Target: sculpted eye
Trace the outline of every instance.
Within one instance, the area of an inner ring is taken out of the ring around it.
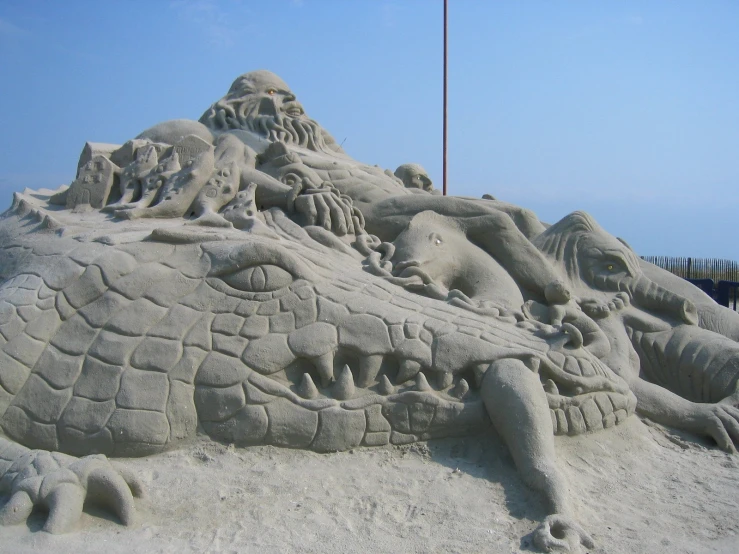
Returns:
[[[289,286],[294,280],[293,276],[285,270],[277,266],[264,264],[245,268],[226,275],[222,275],[221,278],[224,282],[233,288],[247,292],[271,292]]]
[[[430,238],[432,243],[437,246],[440,246],[443,242],[442,238],[437,234],[436,233],[432,233],[429,238]]]
[[[602,271],[609,273],[616,273],[626,271],[625,266],[621,261],[617,260],[609,259],[611,260],[604,260],[600,266]]]
[[[262,293],[267,294],[289,287],[298,279],[315,282],[320,279],[304,262],[284,248],[274,244],[268,244],[247,240],[239,243],[214,241],[210,243],[204,243],[202,247],[212,262],[207,281],[210,286],[229,295],[248,299],[254,294]]]
[[[276,94],[277,90],[273,88],[271,88],[267,90],[267,92],[269,95],[273,95]]]

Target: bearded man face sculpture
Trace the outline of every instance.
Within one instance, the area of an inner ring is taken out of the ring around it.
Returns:
[[[303,147],[318,152],[343,152],[332,137],[315,121],[307,117],[303,108],[285,82],[273,73],[263,70],[258,70],[240,76],[234,81],[225,97],[214,104],[202,115],[199,121],[213,131],[247,130],[257,134],[273,142],[280,142],[290,145]]]

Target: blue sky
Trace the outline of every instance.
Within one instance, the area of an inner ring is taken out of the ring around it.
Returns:
[[[533,209],[543,221],[553,222],[575,209],[589,210],[608,231],[627,240],[640,254],[739,258],[735,224],[739,203],[739,3],[731,1],[577,1],[449,0],[449,193],[476,197],[486,193]],[[235,76],[254,69],[270,69],[286,79],[313,118],[322,123],[355,159],[393,169],[402,162],[422,163],[440,188],[442,169],[442,0],[180,0],[76,1],[0,0],[0,205],[9,205],[12,191],[70,183],[84,141],[122,143],[159,121],[182,117],[195,119],[227,90]]]

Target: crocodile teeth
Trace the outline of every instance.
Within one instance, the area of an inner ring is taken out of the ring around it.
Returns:
[[[416,378],[416,390],[424,392],[433,390],[429,384],[424,374],[419,372]]]
[[[453,374],[448,372],[443,372],[438,374],[438,386],[440,390],[448,388],[453,382]]]
[[[355,387],[352,373],[348,365],[344,365],[333,388],[334,397],[339,400],[346,400],[352,397],[355,391]]]
[[[324,387],[328,386],[333,379],[333,353],[328,353],[313,359],[313,362],[320,377],[322,386]]]
[[[379,390],[381,394],[386,396],[394,393],[395,389],[386,375],[383,375],[381,379],[380,378],[380,383]]]
[[[534,373],[538,373],[540,368],[541,362],[540,358],[533,356],[531,356],[524,359],[523,360],[524,365]]]
[[[369,355],[371,356],[361,357],[359,361],[359,375],[357,383],[358,387],[367,388],[374,384],[382,364],[383,359],[383,355]]]
[[[398,373],[396,379],[396,383],[401,384],[409,380],[417,375],[421,369],[421,365],[417,362],[413,360],[402,360],[399,365]]]
[[[461,379],[455,388],[452,392],[452,396],[453,396],[461,400],[466,396],[469,391],[469,385],[465,379]]]
[[[308,399],[312,399],[318,396],[318,391],[312,379],[308,373],[304,373],[300,384],[298,388],[298,392],[301,397]]]
[[[547,381],[543,383],[543,387],[545,391],[546,392],[550,394],[558,395],[559,391],[556,385],[553,380],[549,379]]]

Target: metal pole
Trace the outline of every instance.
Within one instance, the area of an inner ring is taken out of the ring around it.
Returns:
[[[447,66],[448,52],[447,29],[447,10],[448,12],[447,0],[444,0],[443,27],[443,39],[444,43],[443,58],[443,195],[447,196]]]

